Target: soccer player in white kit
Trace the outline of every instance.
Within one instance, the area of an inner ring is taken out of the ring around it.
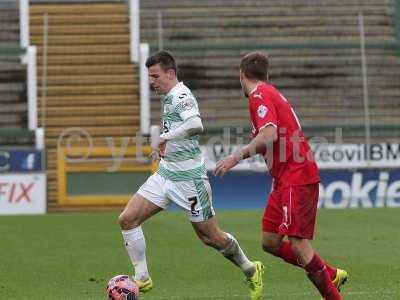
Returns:
[[[154,287],[148,271],[146,257],[146,244],[141,225],[147,219],[168,207],[171,201],[175,203],[186,212],[197,235],[205,244],[218,250],[224,256],[240,268],[245,275],[250,289],[250,299],[255,300],[261,299],[263,287],[262,275],[264,267],[261,262],[253,262],[248,259],[242,250],[237,241],[232,235],[223,231],[218,227],[212,203],[212,195],[202,154],[199,147],[198,136],[203,130],[197,101],[189,89],[182,82],[178,82],[177,73],[177,68],[174,57],[168,51],[159,51],[147,59],[146,64],[151,85],[159,95],[163,95],[163,114],[162,118],[163,132],[160,136],[158,146],[153,153],[153,159],[160,159],[159,167],[156,173],[150,176],[147,180],[132,197],[119,217],[119,221],[126,248],[135,270],[134,279],[142,292],[146,292]]]

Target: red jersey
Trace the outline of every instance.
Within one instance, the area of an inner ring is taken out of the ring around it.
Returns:
[[[308,142],[305,138],[296,114],[288,101],[275,87],[266,83],[259,83],[249,95],[249,108],[252,125],[252,133],[255,137],[263,127],[271,125],[277,128],[278,139],[272,144],[272,150],[269,146],[263,156],[266,162],[269,170],[276,184],[285,186],[292,185],[304,185],[319,182],[320,180],[318,168],[314,160],[313,154]]]

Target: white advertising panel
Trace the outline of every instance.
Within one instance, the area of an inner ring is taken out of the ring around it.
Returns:
[[[33,173],[31,174],[0,174],[0,215],[25,214],[46,214],[46,175],[41,173]]]
[[[372,144],[368,146],[364,144],[311,144],[315,159],[320,169],[337,169],[390,168],[400,168],[400,144],[390,143],[382,143],[378,144]],[[208,170],[214,170],[216,162],[232,153],[238,150],[245,145],[225,145],[220,142],[201,147],[205,160],[206,166]],[[235,170],[250,171],[266,171],[266,167],[264,159],[261,155],[257,155],[243,161],[233,169]]]

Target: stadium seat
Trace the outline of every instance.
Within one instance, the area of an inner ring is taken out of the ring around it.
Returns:
[[[320,134],[321,120],[333,127],[337,124],[360,127],[363,123],[363,100],[358,13],[363,12],[366,37],[371,119],[373,127],[383,125],[400,116],[400,110],[387,103],[394,103],[400,95],[400,59],[396,52],[395,11],[394,2],[377,0],[359,1],[284,1],[236,0],[230,1],[228,10],[225,1],[159,0],[142,2],[141,31],[142,40],[151,44],[153,50],[158,48],[158,12],[162,13],[164,47],[174,52],[180,66],[180,79],[187,83],[198,98],[205,126],[210,127],[234,126],[241,125],[248,128],[247,105],[241,93],[238,78],[238,66],[240,58],[250,50],[266,50],[271,56],[270,79],[292,103],[309,136]],[[160,111],[158,96],[153,95],[152,115],[154,124],[159,119]],[[358,130],[346,130],[345,141],[364,141]],[[373,110],[380,104],[386,112],[377,118]],[[384,135],[373,130],[372,137],[376,140],[385,139]],[[221,107],[229,107],[229,112],[221,114]],[[387,134],[393,136],[390,127]],[[332,133],[324,132],[328,137]]]
[[[24,50],[20,48],[19,23],[19,9],[17,1],[5,0],[0,2],[0,144],[4,147],[10,147],[14,148],[21,147],[32,147],[34,144],[34,136],[32,132],[28,130],[27,117],[26,69],[26,66],[22,65],[21,58]]]

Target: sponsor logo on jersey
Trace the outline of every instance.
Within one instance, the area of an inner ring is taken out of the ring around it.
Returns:
[[[178,98],[181,99],[183,99],[188,96],[187,95],[186,93],[182,93],[181,96],[180,94]]]
[[[264,118],[266,115],[268,111],[268,108],[264,105],[260,105],[257,109],[257,113],[260,118]]]
[[[256,94],[255,92],[253,95],[254,98],[264,99],[263,98],[261,93]]]
[[[182,105],[183,105],[183,109],[185,110],[189,110],[193,108],[194,106],[194,101],[192,99],[188,99],[184,101]]]

